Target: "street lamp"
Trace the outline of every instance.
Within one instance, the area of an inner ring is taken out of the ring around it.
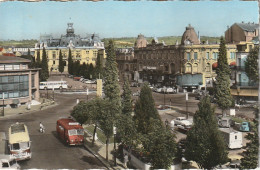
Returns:
[[[88,97],[89,91],[87,87],[87,89],[87,100],[88,102]]]
[[[116,128],[114,125],[113,127],[114,141],[114,166],[117,166],[116,157]]]
[[[2,94],[3,105],[3,109],[2,116],[4,116],[4,91]]]
[[[52,90],[53,90],[53,102],[54,100],[54,86]]]
[[[164,109],[165,107],[165,97],[166,87],[163,87],[164,97]]]
[[[188,91],[186,94],[186,119],[190,118],[189,117],[188,108]]]

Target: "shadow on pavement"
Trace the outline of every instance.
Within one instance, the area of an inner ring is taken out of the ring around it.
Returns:
[[[93,156],[89,156],[83,155],[85,156],[82,156],[81,160],[88,163],[92,165],[96,165],[100,167],[101,166],[103,166],[103,164],[98,160],[94,157]]]

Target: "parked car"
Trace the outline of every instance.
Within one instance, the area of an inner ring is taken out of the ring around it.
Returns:
[[[0,169],[19,169],[21,168],[19,164],[17,162],[14,156],[10,155],[8,155],[0,154]]]
[[[138,91],[134,93],[133,92],[133,96],[140,96],[140,92]]]
[[[159,93],[163,92],[163,89],[162,88],[158,88],[157,87],[156,92]]]

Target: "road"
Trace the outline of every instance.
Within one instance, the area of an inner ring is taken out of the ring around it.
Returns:
[[[98,169],[105,168],[101,162],[97,159],[82,146],[78,146],[70,147],[61,142],[57,136],[56,131],[56,121],[61,117],[67,117],[72,109],[76,104],[76,99],[82,100],[86,100],[86,95],[73,95],[55,94],[55,100],[58,104],[58,105],[48,109],[22,115],[12,116],[0,119],[0,131],[8,132],[10,125],[16,122],[24,122],[28,127],[32,144],[32,159],[25,161],[20,161],[19,163],[22,169],[34,168],[41,169]],[[43,134],[39,132],[39,124],[40,120],[43,123],[46,129],[45,133]]]

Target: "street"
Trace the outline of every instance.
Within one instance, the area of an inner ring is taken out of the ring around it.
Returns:
[[[103,164],[90,153],[82,146],[67,146],[63,143],[59,139],[56,134],[56,122],[59,118],[64,117],[68,117],[72,109],[76,104],[76,99],[82,100],[86,100],[86,95],[73,95],[55,94],[55,101],[59,104],[54,107],[32,113],[18,115],[6,117],[0,119],[0,131],[4,131],[8,136],[8,129],[10,125],[16,122],[24,122],[28,126],[31,142],[32,140],[32,158],[29,160],[19,162],[22,169],[32,168],[43,169],[95,169],[95,168],[99,169],[104,168]],[[41,121],[46,128],[43,134],[39,132],[39,124]]]

